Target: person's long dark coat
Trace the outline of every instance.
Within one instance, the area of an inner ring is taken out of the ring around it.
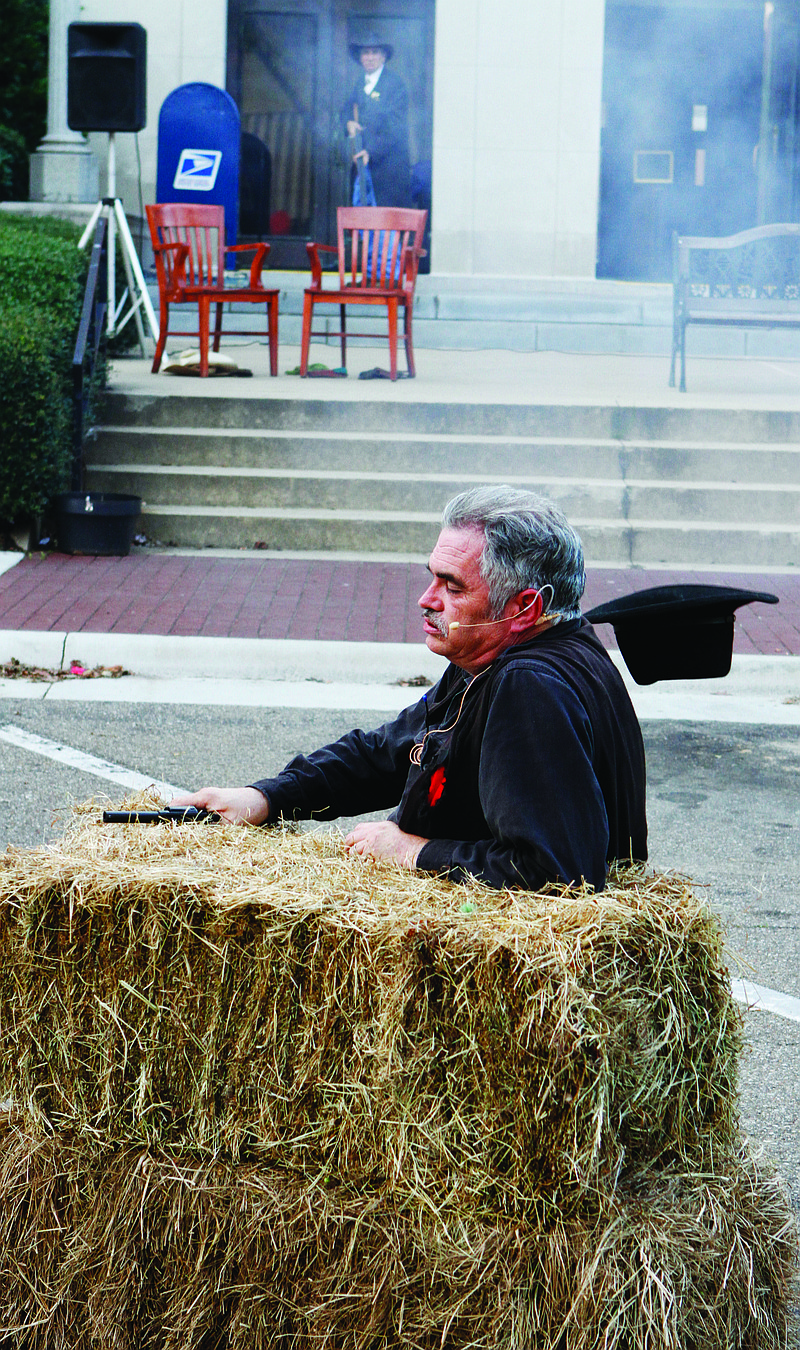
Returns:
[[[411,207],[408,117],[409,102],[407,90],[401,78],[385,65],[371,94],[365,94],[362,73],[342,109],[342,124],[346,137],[346,121],[353,119],[353,107],[357,105],[357,119],[363,128],[363,144],[369,155],[369,165],[377,206]]]

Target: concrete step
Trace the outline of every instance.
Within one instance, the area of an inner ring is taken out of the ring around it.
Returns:
[[[619,443],[565,438],[496,437],[462,434],[414,435],[404,432],[312,432],[193,429],[156,430],[106,425],[97,429],[86,448],[93,465],[127,462],[181,465],[209,463],[241,468],[276,467],[299,473],[319,471],[323,467],[332,472],[399,468],[410,474],[458,471],[478,474],[491,464],[493,481],[500,475],[547,473],[567,451],[575,473],[606,477],[619,476]]]
[[[727,443],[776,446],[800,444],[800,412],[775,410],[653,407],[577,404],[482,404],[316,400],[245,397],[111,392],[104,397],[99,425],[157,429],[233,430],[253,432],[326,433],[408,433],[417,437],[428,436],[531,437],[655,443]]]
[[[435,541],[439,523],[439,513],[409,513],[245,508],[156,506],[143,509],[143,530],[152,541],[191,547],[260,548],[279,550],[373,553],[402,556],[428,554]],[[587,520],[577,517],[572,520],[583,541],[588,563],[627,566],[658,566],[793,567],[800,565],[800,529],[796,526],[762,526],[642,520]]]
[[[349,472],[345,471],[288,473],[281,470],[195,466],[168,467],[130,464],[92,467],[87,478],[89,490],[132,493],[142,496],[148,503],[161,505],[201,503],[208,506],[272,508],[283,507],[295,510],[357,511],[366,514],[376,509],[397,514],[438,513],[451,497],[472,487],[498,482],[496,473],[471,475]],[[623,516],[624,489],[619,482],[595,479],[589,486],[583,478],[507,476],[515,485],[540,493],[558,501],[567,515]]]
[[[633,566],[665,565],[686,567],[723,566],[732,568],[793,568],[800,565],[800,528],[797,524],[777,525],[771,523],[759,526],[743,523],[727,523],[721,524],[672,521],[663,519],[657,521],[631,519],[628,523],[628,562]],[[600,555],[590,553],[594,542],[582,533],[587,558]]]
[[[570,281],[552,279],[428,276],[418,277],[413,320],[415,349],[542,351],[670,356],[672,335],[672,285],[582,279]],[[768,359],[800,356],[800,332],[694,327],[688,333],[689,359],[697,355],[750,356]],[[265,272],[264,286],[279,288],[279,343],[299,346],[304,287],[309,283],[308,273]],[[264,317],[253,305],[230,305],[229,312],[236,315],[236,327],[255,334],[263,332]],[[350,310],[349,325],[359,331],[382,336],[386,334],[386,316],[374,317],[363,313]],[[333,308],[316,312],[315,331],[338,332],[338,312]],[[326,344],[315,339],[311,349],[320,352],[338,350],[338,339],[330,338]],[[150,295],[158,312],[157,288],[151,282]],[[188,327],[196,322],[196,312],[187,308]]]
[[[606,440],[593,438],[488,436],[448,434],[417,436],[391,431],[380,437],[373,432],[318,432],[265,431],[237,428],[162,428],[105,425],[96,428],[86,445],[92,466],[121,464],[188,466],[210,464],[232,468],[277,469],[294,472],[318,472],[323,464],[329,472],[401,467],[406,473],[446,473],[459,469],[468,474],[480,474],[491,464],[491,478],[551,474],[562,464],[574,476],[621,479],[773,483],[800,483],[800,444],[767,445],[730,442],[724,443]]]
[[[134,493],[152,505],[199,504],[211,507],[289,508],[295,510],[358,511],[367,513],[378,507],[383,511],[408,514],[440,509],[451,497],[474,486],[497,482],[496,472],[470,475],[458,474],[369,473],[361,471],[295,472],[210,465],[164,466],[125,464],[94,466],[87,472],[87,485],[91,491]],[[507,475],[515,485],[540,493],[557,502],[568,518],[672,521],[800,525],[800,483],[780,485],[737,483],[591,479],[553,474],[545,476]]]
[[[426,556],[435,541],[441,508],[452,495],[475,484],[507,480],[543,493],[559,503],[582,535],[588,561],[626,565],[795,566],[800,564],[800,413],[720,409],[564,405],[423,403],[395,400],[279,399],[187,393],[109,394],[104,418],[86,444],[86,488],[134,493],[145,502],[142,527],[147,537],[167,545]]]
[[[348,510],[334,511],[317,508],[273,508],[144,504],[142,516],[142,528],[149,539],[163,544],[193,547],[258,548],[301,551],[324,551],[427,556],[435,542],[440,518],[439,511],[411,513],[407,512]]]

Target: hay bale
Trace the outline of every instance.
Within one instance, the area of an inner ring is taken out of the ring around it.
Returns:
[[[563,1215],[591,1193],[612,1192],[620,1176],[659,1165],[701,1171],[736,1139],[735,1081],[742,1022],[729,990],[719,927],[682,879],[633,868],[613,874],[606,891],[499,892],[459,886],[346,855],[336,837],[219,826],[100,827],[96,809],[83,812],[71,832],[53,846],[4,856],[0,870],[0,1085],[34,1129],[67,1128],[116,1145],[126,1142],[262,1162],[328,1184],[387,1187],[403,1202],[481,1216]]]
[[[484,1222],[472,1215],[443,1222],[433,1211],[398,1205],[390,1191],[368,1194],[256,1166],[126,1147],[110,1148],[64,1130],[53,1136],[32,1135],[22,1127],[0,1139],[0,1220],[5,1237],[0,1253],[0,1295],[5,1333],[30,1350],[208,1350],[273,1350],[277,1346],[342,1350],[410,1346],[425,1350],[507,1347],[525,1350],[568,1344],[571,1350],[668,1350],[702,1346],[706,1350],[775,1350],[784,1345],[786,1292],[793,1251],[782,1194],[745,1149],[731,1155],[716,1176],[659,1171],[636,1175],[592,1215],[577,1214],[554,1224]]]
[[[0,1090],[14,1105],[0,1125],[0,1302],[3,1344],[27,1350],[400,1350],[776,1350],[785,1344],[787,1296],[797,1242],[785,1196],[739,1139],[735,1091],[742,1018],[731,999],[719,927],[683,879],[632,868],[613,872],[606,892],[554,889],[547,894],[467,888],[346,855],[337,837],[216,826],[100,827],[98,808],[87,805],[62,841],[0,859]]]

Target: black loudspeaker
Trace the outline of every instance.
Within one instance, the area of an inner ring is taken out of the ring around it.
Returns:
[[[146,125],[146,30],[138,23],[75,23],[68,25],[68,69],[67,120],[70,128],[77,131],[137,132]]]

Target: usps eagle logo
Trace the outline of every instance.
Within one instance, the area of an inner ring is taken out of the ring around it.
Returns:
[[[218,150],[192,149],[182,149],[173,183],[173,189],[181,191],[192,191],[207,192],[212,190],[216,181],[223,153]]]

